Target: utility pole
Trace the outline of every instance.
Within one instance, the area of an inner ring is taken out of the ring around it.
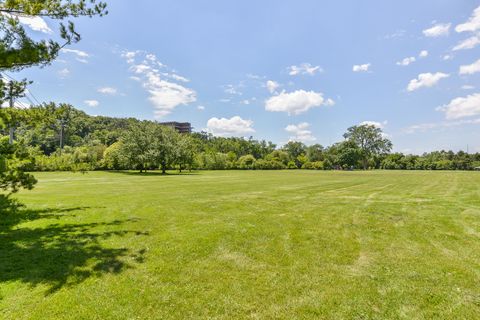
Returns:
[[[9,144],[13,144],[14,140],[14,128],[12,123],[10,123],[9,126]],[[12,86],[10,86],[9,91],[9,106],[12,110],[14,107],[14,98],[12,94]]]
[[[5,98],[8,99],[10,110],[15,108],[15,99],[25,97],[26,86],[31,83],[25,80],[21,81],[16,81],[12,80],[8,82],[6,90],[6,94]],[[16,121],[14,112],[11,110],[11,118],[8,125],[9,129],[9,144],[13,144],[14,140],[14,136]]]
[[[66,124],[66,120],[65,119],[61,119],[59,120],[60,128],[59,140],[60,146],[60,152],[61,154],[64,147],[64,136]]]

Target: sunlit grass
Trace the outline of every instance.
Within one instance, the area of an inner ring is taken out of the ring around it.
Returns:
[[[38,173],[39,184],[35,190],[21,193],[16,197],[27,206],[18,213],[0,216],[0,319],[116,319],[255,318],[262,319],[329,318],[475,319],[480,312],[480,173],[470,172],[392,172],[220,171],[177,175],[94,172],[86,174],[62,173]]]

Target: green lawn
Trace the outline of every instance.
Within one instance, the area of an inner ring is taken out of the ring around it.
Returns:
[[[478,319],[480,314],[480,172],[400,172],[220,171],[177,175],[94,172],[86,174],[62,173],[38,173],[39,185],[32,191],[24,191],[15,196],[27,206],[17,215],[0,215],[0,319],[220,319]]]

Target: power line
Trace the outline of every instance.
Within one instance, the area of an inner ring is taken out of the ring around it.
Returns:
[[[28,89],[25,93],[25,97],[29,102],[32,106],[35,105],[41,105],[41,104],[37,98],[35,96],[31,90],[32,89]],[[9,75],[5,72],[3,74],[8,78],[13,81],[19,81]],[[28,96],[29,94],[31,97],[31,98]],[[33,99],[33,100],[31,99],[32,97]]]

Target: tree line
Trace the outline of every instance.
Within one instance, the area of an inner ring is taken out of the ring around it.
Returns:
[[[480,166],[480,153],[468,154],[464,152],[441,151],[416,155],[406,155],[399,153],[391,153],[392,143],[384,135],[381,129],[370,125],[361,125],[348,128],[344,136],[344,140],[327,147],[317,144],[308,146],[299,141],[291,141],[280,147],[270,141],[231,137],[217,137],[205,132],[200,132],[189,134],[180,134],[173,129],[153,121],[142,121],[132,118],[125,119],[99,116],[91,116],[67,104],[49,103],[27,109],[0,109],[4,125],[0,132],[6,148],[18,148],[16,158],[25,171],[137,170],[141,171],[154,170],[204,170],[249,169],[254,170],[297,169],[326,170],[382,169],[425,170],[471,170]],[[13,130],[15,144],[8,145]]]

